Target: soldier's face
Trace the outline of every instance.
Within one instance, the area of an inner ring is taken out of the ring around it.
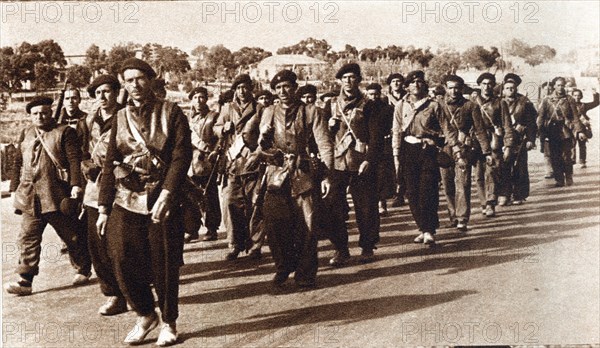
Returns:
[[[492,80],[488,79],[483,79],[480,84],[481,91],[482,95],[486,96],[490,96],[493,95],[493,89],[495,86],[495,85]]]
[[[68,113],[71,114],[79,109],[79,105],[81,101],[81,99],[78,91],[76,90],[66,90],[65,93],[63,104]]]
[[[31,108],[30,113],[31,120],[33,125],[37,127],[43,127],[48,125],[52,123],[53,121],[51,106],[47,105],[38,105],[40,106],[35,106]]]
[[[354,74],[356,73],[351,72],[342,75],[341,80],[342,85],[342,89],[347,92],[351,92],[357,89],[359,84],[359,77]]]
[[[273,105],[279,105],[281,104],[281,100],[278,98],[277,98],[273,100]]]
[[[235,92],[236,96],[240,101],[244,103],[249,101],[251,96],[252,91],[251,86],[247,85],[249,84],[242,83],[237,86],[236,87]]]
[[[504,84],[503,91],[503,95],[506,97],[513,97],[516,95],[517,91],[516,85],[512,82],[505,82]]]
[[[117,95],[118,91],[113,90],[110,84],[104,84],[96,88],[95,93],[95,98],[100,108],[105,110],[109,110],[113,108],[116,104]]]
[[[370,100],[375,101],[380,100],[381,94],[380,90],[372,89],[371,90],[367,90],[367,98]]]
[[[411,95],[423,97],[426,96],[427,91],[427,87],[426,86],[425,81],[419,78],[414,78],[416,79],[412,80],[408,86],[408,91]]]
[[[394,91],[398,92],[401,90],[402,82],[399,78],[395,78],[391,80],[390,85],[392,91]]]
[[[446,84],[446,91],[449,98],[453,100],[456,100],[462,96],[462,92],[463,86],[459,82],[453,81],[448,81]]]
[[[305,94],[301,96],[301,101],[305,104],[311,104],[315,103],[316,99],[315,95],[308,93]]]
[[[288,105],[293,102],[293,95],[295,94],[297,86],[289,81],[282,81],[284,82],[277,83],[275,86],[275,91],[280,100],[282,104]]]
[[[560,79],[556,81],[554,85],[554,89],[558,95],[564,95],[565,93],[565,84],[564,80]]]
[[[125,83],[125,87],[131,97],[132,98],[137,101],[141,101],[145,100],[151,91],[151,86],[150,81],[143,71],[136,69],[128,69],[123,72],[123,78]]]
[[[257,102],[265,107],[269,106],[271,103],[270,104],[270,99],[265,95],[261,95],[257,100]]]
[[[582,99],[583,98],[582,93],[578,91],[574,91],[572,94],[572,95],[575,100],[575,101],[579,103]]]
[[[194,107],[198,107],[207,103],[207,97],[202,93],[197,93],[193,95],[192,100],[192,104]]]

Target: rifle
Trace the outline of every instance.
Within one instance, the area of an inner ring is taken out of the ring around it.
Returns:
[[[227,146],[229,135],[220,138],[216,150],[217,156],[213,166],[206,184],[202,191],[203,196],[206,196],[209,187],[212,182],[216,178],[217,185],[222,182],[222,173],[217,172],[223,157],[225,150]]]
[[[513,170],[516,169],[518,162],[519,158],[521,155],[526,146],[527,140],[527,136],[528,135],[524,134],[521,142],[517,151],[514,163],[512,164]]]
[[[54,118],[59,124],[62,122],[61,113],[63,106],[65,94],[69,80],[66,78],[63,84],[63,88],[61,90],[57,105],[54,114]]]

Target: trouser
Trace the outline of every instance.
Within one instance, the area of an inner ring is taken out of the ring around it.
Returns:
[[[469,221],[471,208],[471,178],[472,168],[470,164],[469,164],[462,170],[456,162],[454,165],[448,168],[440,168],[441,178],[447,203],[447,208],[450,220],[451,221],[458,221],[466,223]],[[445,151],[451,154],[451,149],[445,149]]]
[[[573,168],[574,158],[573,154],[575,142],[573,138],[565,138],[563,132],[562,125],[551,125],[548,129],[548,134],[550,155],[555,181],[559,184],[564,184],[565,180],[565,176],[572,177],[573,173]]]
[[[95,272],[99,280],[101,292],[106,296],[117,296],[122,297],[123,295],[120,290],[112,266],[112,261],[110,260],[106,234],[111,232],[106,232],[104,236],[100,236],[97,232],[96,224],[98,217],[98,210],[92,207],[86,206],[88,239],[88,249]]]
[[[76,269],[77,273],[88,276],[91,270],[91,261],[84,238],[80,238],[85,234],[85,226],[77,218],[65,215],[58,211],[40,214],[37,206],[35,216],[23,211],[22,215],[21,230],[18,237],[18,241],[20,249],[19,263],[16,269],[16,273],[20,274],[24,278],[30,280],[39,273],[39,267],[41,252],[42,235],[47,225],[50,224],[67,247],[71,264]]]
[[[407,192],[406,184],[406,180],[404,175],[403,173],[403,169],[404,165],[402,164],[401,164],[398,169],[398,173],[396,173],[396,195],[397,199],[402,200],[405,196]]]
[[[552,164],[550,154],[550,149],[549,142],[546,138],[546,140],[541,141],[541,146],[542,146],[544,150],[543,155],[544,153],[544,162],[546,174],[552,174],[553,170],[552,169]]]
[[[138,315],[143,316],[151,315],[154,311],[154,299],[150,284],[154,285],[163,322],[174,323],[178,317],[179,270],[183,263],[183,238],[184,232],[182,209],[178,207],[171,209],[171,214],[164,223],[153,223],[150,216],[131,212],[115,204],[110,215],[106,234],[110,257],[113,263],[114,272],[121,290],[128,302]]]
[[[494,163],[491,165],[487,164],[485,156],[481,155],[477,158],[475,165],[475,176],[478,195],[481,206],[491,205],[495,207],[497,199],[497,192],[499,177],[499,173],[502,160],[502,153],[493,152],[492,155]]]
[[[520,152],[515,152],[511,153],[509,160],[503,162],[501,173],[501,182],[499,195],[507,197],[509,200],[512,196],[512,200],[525,200],[529,195],[530,189],[530,185],[528,169],[528,151],[523,147]],[[521,147],[519,143],[516,144],[516,150]]]
[[[358,172],[340,171],[336,170],[334,175],[336,179],[331,189],[332,190],[328,205],[331,210],[331,216],[332,222],[330,236],[330,240],[337,250],[346,254],[348,250],[348,232],[345,220],[345,216],[347,212],[345,208],[346,194],[346,190],[349,189],[354,205],[359,234],[359,246],[363,249],[368,250],[372,250],[379,241],[379,237],[380,219],[378,209],[378,197],[376,189],[377,185],[376,168],[372,168],[359,177]]]
[[[402,145],[404,150],[401,156],[401,162],[404,167],[404,177],[406,184],[409,206],[413,217],[418,227],[419,231],[434,234],[439,226],[438,208],[439,206],[439,193],[440,171],[435,158],[437,149],[435,147],[429,146],[423,148],[423,144],[412,144],[405,142]]]
[[[264,198],[262,206],[257,203],[255,198],[252,210],[249,227],[250,238],[252,242],[251,250],[261,250],[265,242],[267,235],[264,225],[264,207]],[[257,181],[257,186],[255,190],[257,197],[260,190],[262,185],[266,185],[266,176],[264,172],[261,175],[260,180]]]
[[[205,203],[202,207],[189,204],[184,207],[184,212],[185,232],[189,234],[195,235],[202,225],[202,220],[208,231],[217,231],[221,222],[221,211],[219,199],[218,188],[214,177],[206,191],[206,197],[203,198]],[[191,178],[194,183],[200,187],[205,187],[210,176],[193,176]]]
[[[383,154],[377,166],[377,186],[378,196],[379,200],[385,200],[391,198],[396,194],[395,173],[393,157],[391,154]]]
[[[248,249],[252,242],[250,238],[250,225],[253,209],[253,205],[256,199],[258,183],[258,174],[251,174],[243,176],[228,175],[227,185],[222,190],[223,198],[224,210],[227,210],[224,214],[230,248],[240,251]]]
[[[316,276],[318,265],[317,238],[315,231],[314,197],[312,191],[303,194],[292,198],[289,188],[283,192],[279,193],[266,192],[265,196],[264,213],[264,227],[269,240],[269,247],[275,262],[276,272],[281,273],[290,273],[295,272],[294,277],[298,281],[314,283]]]
[[[579,163],[582,164],[586,163],[587,153],[587,140],[581,141],[583,140],[577,140],[577,142],[579,149]]]

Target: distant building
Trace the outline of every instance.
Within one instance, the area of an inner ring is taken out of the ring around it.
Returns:
[[[298,76],[298,80],[317,80],[316,76],[319,71],[329,65],[329,63],[318,59],[303,55],[274,55],[266,58],[259,62],[256,67],[249,73],[252,77],[259,80],[268,81],[280,70],[287,69],[294,71]]]

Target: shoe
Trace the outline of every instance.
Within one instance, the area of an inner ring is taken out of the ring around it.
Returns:
[[[481,208],[481,212],[484,217],[486,216],[486,206],[482,206]]]
[[[549,172],[545,174],[544,178],[547,179],[553,179],[554,177],[553,173],[551,172]]]
[[[125,344],[132,345],[137,345],[143,343],[144,340],[148,333],[158,326],[159,322],[159,319],[157,314],[154,311],[151,315],[145,316],[138,316],[136,323],[127,335],[124,341]]]
[[[462,232],[466,232],[467,230],[467,223],[462,221],[458,223],[456,228],[457,228],[458,231]]]
[[[417,244],[423,243],[424,239],[424,233],[420,233],[413,241],[415,243],[419,243]]]
[[[248,257],[251,260],[258,260],[262,258],[262,254],[261,249],[252,249],[254,250],[250,250]]]
[[[186,243],[190,243],[199,239],[199,235],[196,231],[196,233],[185,233],[184,236],[184,242]]]
[[[386,216],[388,212],[387,209],[387,205],[385,201],[380,201],[379,204],[379,215],[382,216]]]
[[[563,187],[566,185],[562,182],[556,182],[554,186],[555,187],[560,188],[558,187]]]
[[[79,274],[79,273],[75,275],[72,281],[72,285],[77,286],[83,285],[89,283],[90,277],[91,277],[91,273],[90,273],[87,275]]]
[[[494,217],[495,215],[495,207],[492,205],[487,205],[485,209],[485,216],[489,218],[490,217]]]
[[[369,263],[374,261],[374,254],[373,249],[363,249],[361,253],[359,261],[362,263]]]
[[[580,168],[583,169],[587,168],[587,166],[585,162],[584,162],[580,164]]]
[[[434,238],[432,234],[428,232],[424,232],[423,235],[423,243],[427,245],[431,245],[436,243],[435,242]]]
[[[119,314],[124,313],[128,311],[126,301],[124,297],[120,296],[112,296],[108,298],[106,303],[99,308],[98,313],[104,316],[110,316]]]
[[[31,295],[32,293],[32,282],[29,281],[22,278],[18,279],[20,280],[14,282],[10,282],[5,285],[5,289],[9,294],[13,294],[19,296],[24,296]]]
[[[218,236],[217,231],[211,231],[209,230],[203,238],[202,240],[205,241],[214,241],[218,240]]]
[[[404,205],[405,205],[405,199],[402,197],[395,197],[391,204],[392,207],[400,207]]]
[[[163,323],[156,343],[157,346],[169,346],[175,344],[178,338],[178,334],[176,328],[176,323]]]
[[[339,267],[343,266],[347,264],[350,258],[349,252],[347,252],[343,253],[339,251],[335,251],[334,256],[329,260],[329,264],[335,267]]]
[[[277,272],[274,277],[272,281],[273,285],[278,287],[281,286],[286,282],[289,277],[289,272]]]
[[[566,186],[572,186],[574,183],[572,175],[569,175],[565,177],[565,182]]]
[[[508,200],[506,196],[499,196],[498,199],[498,205],[503,206],[507,206],[508,204]]]
[[[458,220],[453,220],[453,221],[445,225],[445,228],[456,228],[458,224]]]
[[[512,203],[512,205],[521,205],[523,204],[523,200],[513,200]]]
[[[229,254],[228,252],[225,258],[228,261],[232,261],[237,259],[239,255],[240,251],[241,250],[236,249],[234,249],[229,252]]]

